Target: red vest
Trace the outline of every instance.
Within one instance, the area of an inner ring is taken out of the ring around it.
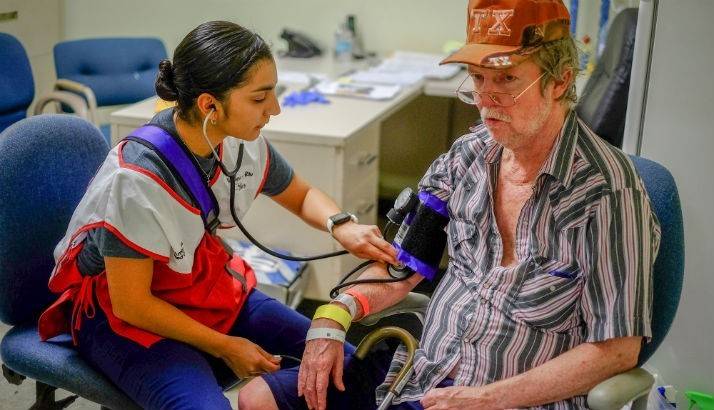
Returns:
[[[165,262],[155,261],[151,290],[153,295],[173,305],[195,320],[221,333],[227,333],[238,315],[249,293],[257,285],[253,269],[237,256],[231,258],[215,236],[205,233],[195,253],[192,272],[188,274],[171,271]],[[63,333],[70,332],[76,345],[76,331],[80,329],[83,316],[93,317],[96,309],[94,302],[95,298],[108,319],[109,325],[115,333],[147,347],[164,338],[153,333],[133,326],[116,317],[113,313],[105,272],[95,276],[82,276],[77,267],[76,258],[84,245],[79,245],[69,249],[59,262],[55,272],[49,283],[50,290],[62,295],[40,316],[39,331],[42,341]],[[245,285],[226,271],[227,262],[234,271],[243,276]],[[84,230],[97,226],[87,226]]]

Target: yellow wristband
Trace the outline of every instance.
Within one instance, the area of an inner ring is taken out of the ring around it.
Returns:
[[[344,329],[346,331],[349,329],[352,319],[351,315],[345,310],[339,307],[334,304],[326,304],[317,308],[313,319],[323,318],[327,318],[335,321],[339,323]]]

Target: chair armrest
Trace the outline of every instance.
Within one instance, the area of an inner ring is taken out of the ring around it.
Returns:
[[[33,115],[38,115],[42,113],[46,105],[52,102],[57,102],[68,105],[77,116],[91,121],[89,118],[88,109],[86,101],[82,98],[73,93],[62,91],[54,91],[46,95],[41,96],[36,103],[33,111]]]
[[[97,111],[97,106],[96,97],[93,91],[85,85],[78,82],[66,79],[58,79],[55,84],[55,90],[69,91],[83,96],[89,111],[89,120],[99,127],[96,109]]]
[[[654,383],[654,377],[641,368],[635,368],[611,377],[600,383],[590,390],[587,397],[587,403],[589,407],[595,410],[599,410],[620,409],[628,403],[641,397],[646,397]]]
[[[410,292],[405,298],[396,304],[379,312],[366,316],[358,322],[370,327],[383,318],[393,315],[403,313],[414,313],[423,325],[424,319],[430,299],[428,296],[418,293]]]

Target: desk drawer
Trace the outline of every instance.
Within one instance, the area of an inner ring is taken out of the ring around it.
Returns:
[[[344,162],[343,166],[344,184],[344,188],[360,184],[370,175],[378,170],[379,166],[379,126],[376,124],[366,128],[348,140],[344,147]]]
[[[353,187],[349,185],[344,185],[344,194],[343,209],[356,215],[362,224],[376,224],[377,220],[377,182],[378,174],[376,169],[370,174],[366,175],[364,179],[360,183]]]

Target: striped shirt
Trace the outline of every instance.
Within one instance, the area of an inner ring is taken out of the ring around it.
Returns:
[[[450,150],[435,161],[420,182],[420,189],[428,191],[448,202],[450,221],[447,227],[449,262],[447,270],[431,299],[419,348],[415,356],[414,373],[396,402],[417,400],[451,373],[457,386],[478,386],[515,376],[550,360],[582,343],[631,336],[651,337],[651,274],[660,239],[660,227],[643,186],[628,156],[599,138],[571,111],[536,180],[531,198],[524,205],[519,217],[515,241],[516,266],[499,267],[503,254],[503,246],[494,214],[493,197],[503,148],[492,139],[482,124],[456,141]],[[387,378],[377,393],[380,400],[404,361],[405,353],[401,347],[395,355]],[[541,407],[558,409],[586,407],[586,396],[580,396]]]

